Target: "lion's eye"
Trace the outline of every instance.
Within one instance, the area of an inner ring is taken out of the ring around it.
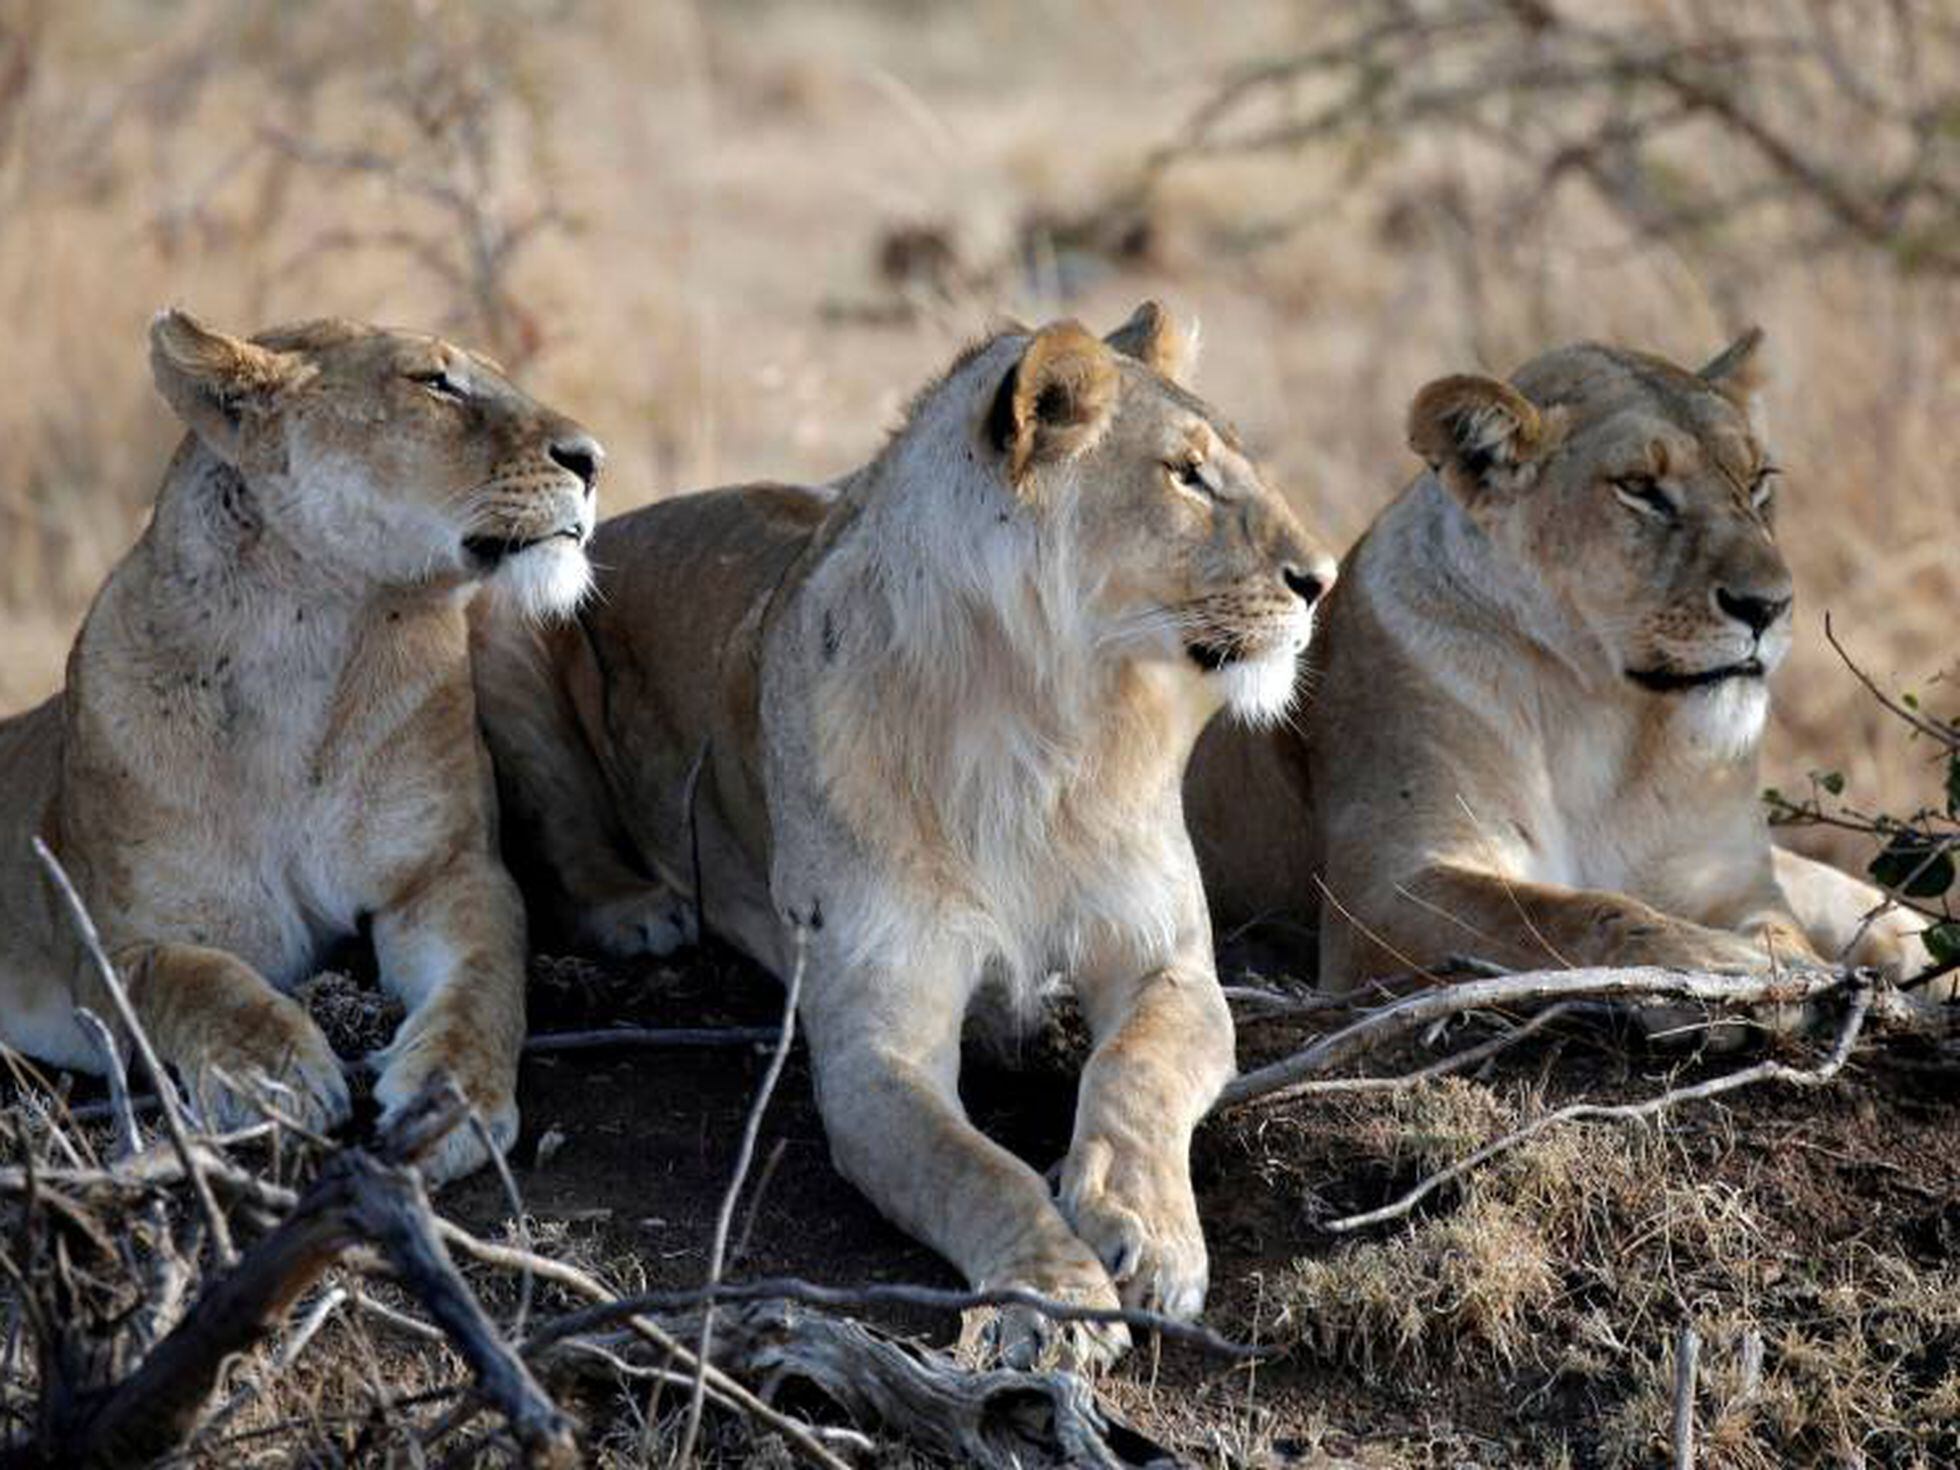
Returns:
[[[1774,493],[1772,481],[1781,474],[1780,467],[1773,465],[1765,465],[1758,472],[1750,487],[1750,499],[1752,507],[1758,510],[1766,509],[1771,503]]]
[[[1200,460],[1190,460],[1179,462],[1168,462],[1165,467],[1179,486],[1193,493],[1209,498],[1216,498],[1220,490],[1220,483],[1216,470],[1207,462]]]
[[[1611,482],[1614,493],[1624,504],[1640,514],[1670,522],[1678,520],[1678,508],[1653,476],[1642,475],[1618,477]]]
[[[435,396],[457,402],[465,401],[468,396],[467,388],[463,383],[445,370],[438,369],[408,374],[409,379],[423,387]]]

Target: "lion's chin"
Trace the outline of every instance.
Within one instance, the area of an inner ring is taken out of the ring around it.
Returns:
[[[1207,675],[1223,689],[1227,707],[1241,723],[1254,728],[1263,728],[1279,723],[1293,704],[1297,669],[1297,651],[1283,647],[1256,657],[1239,659],[1219,666]]]
[[[582,546],[569,537],[553,537],[502,557],[487,582],[493,595],[529,619],[542,620],[565,615],[575,610],[591,587],[591,568]]]

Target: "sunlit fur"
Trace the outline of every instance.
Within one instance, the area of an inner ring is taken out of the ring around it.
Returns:
[[[1446,377],[1421,391],[1410,412],[1410,441],[1430,467],[1385,511],[1349,557],[1311,660],[1319,694],[1292,728],[1259,739],[1214,731],[1195,758],[1187,797],[1219,922],[1285,917],[1319,924],[1321,981],[1336,987],[1469,953],[1510,966],[1651,963],[1735,970],[1835,957],[1856,936],[1854,959],[1901,970],[1923,951],[1896,912],[1860,932],[1857,920],[1880,901],[1870,886],[1771,848],[1759,796],[1758,759],[1773,673],[1789,648],[1791,584],[1772,529],[1778,485],[1756,418],[1751,336],[1699,374],[1647,355],[1589,344],[1540,356],[1506,384],[1484,377]],[[1734,612],[1734,598],[1754,598],[1771,614],[1760,630]]]
[[[523,918],[518,894],[491,851],[487,769],[470,686],[466,609],[486,576],[528,617],[569,609],[583,589],[592,489],[559,459],[596,471],[600,450],[575,424],[517,392],[489,362],[436,338],[327,320],[279,330],[247,343],[170,311],[152,325],[151,359],[158,390],[190,430],[170,464],[144,535],[110,575],[77,639],[62,695],[0,726],[0,1038],[57,1065],[97,1069],[103,1062],[74,1018],[75,1004],[113,1015],[27,847],[30,834],[44,834],[74,877],[131,989],[144,1027],[213,1124],[255,1116],[221,1076],[276,1081],[289,1109],[319,1125],[345,1115],[348,1088],[328,1042],[285,989],[308,977],[328,943],[369,931],[383,982],[408,1013],[378,1062],[377,1100],[390,1115],[439,1073],[461,1085],[500,1147],[516,1137],[515,1066],[523,1027]],[[482,1143],[466,1128],[441,1144],[425,1167],[442,1178],[484,1161]]]
[[[665,936],[675,893],[781,976],[795,967],[791,920],[808,936],[803,1012],[833,1157],[881,1208],[984,1285],[1016,1284],[1107,1303],[1122,1295],[1185,1316],[1202,1306],[1207,1268],[1188,1180],[1188,1135],[1232,1067],[1230,1020],[1217,987],[1201,891],[1181,818],[1177,785],[1195,734],[1229,699],[1255,715],[1281,708],[1311,622],[1299,587],[1327,586],[1334,571],[1210,409],[1176,384],[1181,342],[1160,310],[1147,305],[1105,344],[1071,323],[1003,334],[972,349],[921,394],[880,456],[823,491],[764,485],[667,501],[603,526],[594,545],[602,573],[580,637],[551,635],[557,687],[528,683],[535,659],[485,653],[485,708],[512,812],[528,814],[562,887],[619,933],[621,906],[637,889],[650,932]],[[1023,1012],[1055,971],[1071,981],[1097,1035],[1057,1208],[1041,1178],[974,1131],[960,1112],[957,1089],[961,1024],[983,990]],[[592,858],[612,840],[643,854],[665,881],[657,888]],[[1089,1360],[1115,1350],[1121,1334],[1069,1328],[1070,1350]],[[582,728],[551,728],[541,710],[581,715]]]

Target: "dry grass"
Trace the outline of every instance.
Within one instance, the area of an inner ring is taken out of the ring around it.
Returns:
[[[1844,1196],[1809,1164],[1762,1154],[1756,1121],[1724,1116],[1677,1132],[1575,1126],[1543,1136],[1472,1178],[1460,1198],[1411,1226],[1297,1261],[1268,1292],[1269,1329],[1307,1355],[1372,1383],[1478,1384],[1497,1376],[1522,1428],[1565,1429],[1585,1450],[1582,1463],[1634,1467],[1662,1461],[1673,1400],[1673,1344],[1687,1321],[1704,1337],[1697,1401],[1703,1464],[1747,1470],[1798,1463],[1942,1464],[1960,1450],[1952,1413],[1960,1378],[1960,1278],[1942,1249],[1882,1225],[1868,1188]],[[1350,1176],[1382,1171],[1396,1179],[1449,1162],[1546,1105],[1529,1086],[1448,1082],[1377,1102],[1322,1106],[1314,1149],[1340,1160]],[[1782,1136],[1811,1136],[1824,1159],[1861,1154],[1858,1115],[1870,1101]],[[1932,1206],[1945,1194],[1905,1178],[1897,1187]],[[1849,1228],[1837,1217],[1870,1209],[1873,1218]]]

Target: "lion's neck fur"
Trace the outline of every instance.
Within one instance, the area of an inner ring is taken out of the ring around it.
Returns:
[[[316,750],[340,726],[347,711],[396,697],[413,698],[421,682],[416,670],[432,637],[462,645],[464,606],[452,588],[399,590],[381,587],[314,548],[296,545],[284,533],[259,488],[192,437],[179,449],[160,489],[153,518],[139,543],[112,575],[83,629],[84,665],[122,670],[123,690],[83,688],[89,700],[151,699],[167,714],[175,739],[198,743],[215,761],[229,748],[244,759],[256,751],[296,754]],[[112,710],[103,721],[77,710],[93,736],[119,726]],[[280,697],[268,707],[237,692],[276,688]]]
[[[1197,728],[1159,674],[1111,647],[1095,608],[1099,586],[1082,559],[1073,486],[1050,484],[1042,508],[1022,504],[964,450],[973,435],[932,424],[930,402],[899,442],[842,489],[854,515],[808,586],[818,645],[815,708],[819,764],[828,801],[866,846],[943,921],[972,926],[974,943],[1026,981],[1066,964],[1091,927],[1130,933],[1170,927],[1174,898],[1165,877],[1177,864],[1162,851],[1164,816],[1177,825],[1177,782]]]

